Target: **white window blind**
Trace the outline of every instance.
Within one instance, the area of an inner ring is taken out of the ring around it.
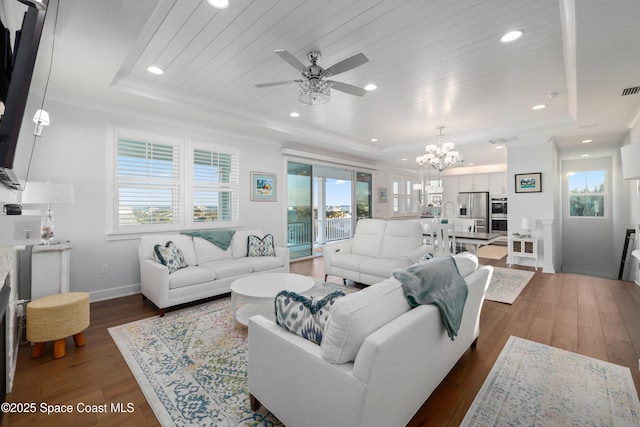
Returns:
[[[171,225],[179,224],[182,219],[180,193],[181,195],[180,156],[179,146],[173,145],[119,138],[117,142],[116,177],[115,181],[116,191],[117,210],[115,220],[116,229],[123,231],[140,227]]]
[[[235,154],[199,149],[193,149],[193,222],[197,224],[208,223],[232,222],[239,220],[239,156]]]

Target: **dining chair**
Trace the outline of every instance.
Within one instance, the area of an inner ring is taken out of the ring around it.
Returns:
[[[434,246],[434,256],[440,256],[453,255],[456,253],[455,224],[451,223],[443,224],[436,224],[432,223],[430,228],[431,230],[431,235],[430,244]]]

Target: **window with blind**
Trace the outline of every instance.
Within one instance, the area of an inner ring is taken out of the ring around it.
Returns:
[[[393,197],[393,216],[401,216],[410,215],[418,213],[419,204],[417,191],[413,189],[413,184],[418,181],[412,178],[395,176],[397,177],[393,177],[393,185],[392,189]]]
[[[116,177],[115,181],[117,197],[116,228],[121,231],[137,228],[141,226],[159,227],[178,224],[182,221],[181,200],[180,149],[177,145],[165,144],[119,138],[117,144]]]
[[[239,160],[238,155],[200,149],[193,149],[193,224],[230,222],[239,220]]]
[[[156,137],[133,131],[125,131],[119,135],[114,127],[114,141],[113,184],[114,192],[112,209],[113,215],[113,232],[118,233],[130,233],[237,225],[240,219],[239,196],[239,155],[235,149],[204,143],[195,143],[186,139]]]

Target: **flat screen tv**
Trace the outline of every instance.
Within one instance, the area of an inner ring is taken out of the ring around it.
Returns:
[[[49,0],[16,0],[28,6],[22,21],[21,28],[16,31],[13,40],[13,50],[11,46],[11,31],[5,28],[5,22],[0,29],[0,100],[3,104],[0,108],[3,112],[0,118],[0,182],[11,189],[21,189],[21,184],[13,170],[15,156],[19,133],[23,119],[33,73]]]

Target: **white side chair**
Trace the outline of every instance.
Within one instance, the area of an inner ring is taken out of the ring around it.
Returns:
[[[443,224],[435,224],[431,223],[431,235],[430,244],[434,246],[434,256],[440,256],[455,255],[456,251],[455,224],[451,223]]]
[[[462,218],[456,218],[454,219],[450,219],[449,222],[453,222],[455,225],[455,230],[458,232],[476,232],[476,220],[472,219]],[[470,250],[468,246],[465,244],[460,243],[460,248],[458,248],[459,251]]]

